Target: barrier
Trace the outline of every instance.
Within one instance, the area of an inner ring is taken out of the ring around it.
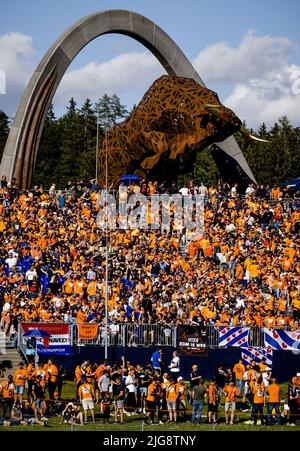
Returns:
[[[177,326],[173,325],[150,324],[130,323],[116,323],[114,322],[108,325],[107,336],[108,346],[119,347],[177,347]],[[84,323],[80,324],[74,323],[69,323],[70,342],[71,346],[104,346],[106,338],[105,328],[102,324],[92,323]],[[256,327],[249,327],[248,342],[248,347],[265,347],[265,340],[264,329]],[[209,325],[206,332],[207,348],[223,348],[220,345],[220,327],[211,325]],[[18,335],[18,346],[25,356],[26,354],[26,341],[23,336],[24,332],[32,323],[25,323],[19,324]],[[41,327],[46,324],[48,328],[52,325],[59,325],[63,323],[40,323]],[[233,346],[229,344],[228,347]]]

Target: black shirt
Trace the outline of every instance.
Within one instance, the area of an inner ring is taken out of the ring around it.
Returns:
[[[45,397],[44,391],[42,386],[38,383],[36,381],[35,384],[33,386],[33,392],[35,395],[37,399],[44,399]]]
[[[198,385],[200,379],[192,380],[192,378],[202,378],[202,377],[199,372],[199,370],[195,370],[197,371],[192,371],[190,374],[190,387],[192,388]]]

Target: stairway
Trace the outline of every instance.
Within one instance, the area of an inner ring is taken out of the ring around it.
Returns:
[[[25,362],[25,360],[19,349],[15,349],[13,341],[11,341],[9,337],[5,337],[3,332],[1,330],[0,335],[0,365],[2,369],[4,379],[9,375],[13,375],[14,371],[17,369],[18,365],[21,361]]]

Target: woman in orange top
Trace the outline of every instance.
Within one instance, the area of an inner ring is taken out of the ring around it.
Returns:
[[[177,385],[174,381],[170,381],[170,385],[167,388],[166,393],[167,405],[169,414],[169,418],[172,423],[172,421],[176,422],[177,416],[176,405],[177,397],[178,399]]]

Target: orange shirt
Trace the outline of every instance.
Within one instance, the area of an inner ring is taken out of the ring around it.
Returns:
[[[8,381],[3,381],[2,384],[3,394],[3,398],[13,398],[14,396],[14,385],[12,383],[8,383]]]
[[[87,293],[91,296],[95,296],[97,293],[97,283],[96,281],[93,281],[89,282],[89,283],[87,287]]]
[[[235,373],[236,377],[236,379],[240,379],[241,380],[245,371],[245,366],[242,364],[238,363],[234,365],[233,372]]]
[[[28,373],[26,369],[18,369],[14,372],[14,376],[13,379],[15,384],[19,386],[25,386],[26,379],[28,378]]]
[[[184,399],[185,398],[185,394],[187,390],[186,384],[182,383],[177,383],[176,385],[176,389],[180,399]]]
[[[279,403],[280,401],[280,385],[273,383],[271,383],[267,388],[267,392],[269,396],[268,401],[270,403]]]
[[[58,371],[57,367],[53,364],[49,365],[48,365],[47,371],[48,375],[48,378],[50,382],[56,382],[56,380],[58,375]]]
[[[210,384],[208,388],[208,403],[211,404],[216,404],[216,386],[214,384]]]
[[[256,404],[263,403],[264,401],[264,385],[263,383],[261,384],[253,385],[252,390],[253,395],[254,393],[254,397],[253,402]]]
[[[154,384],[153,382],[149,385],[148,390],[146,400],[151,402],[155,401],[156,397],[153,395],[155,391],[156,393],[159,386]]]
[[[172,384],[168,387],[167,388],[166,397],[168,401],[176,401],[178,393],[177,390],[177,384]]]
[[[234,402],[236,398],[236,397],[239,393],[237,387],[228,385],[224,387],[224,391],[226,395],[226,402]]]
[[[94,391],[92,385],[88,383],[85,383],[79,386],[78,393],[81,400],[92,400],[94,397]]]

